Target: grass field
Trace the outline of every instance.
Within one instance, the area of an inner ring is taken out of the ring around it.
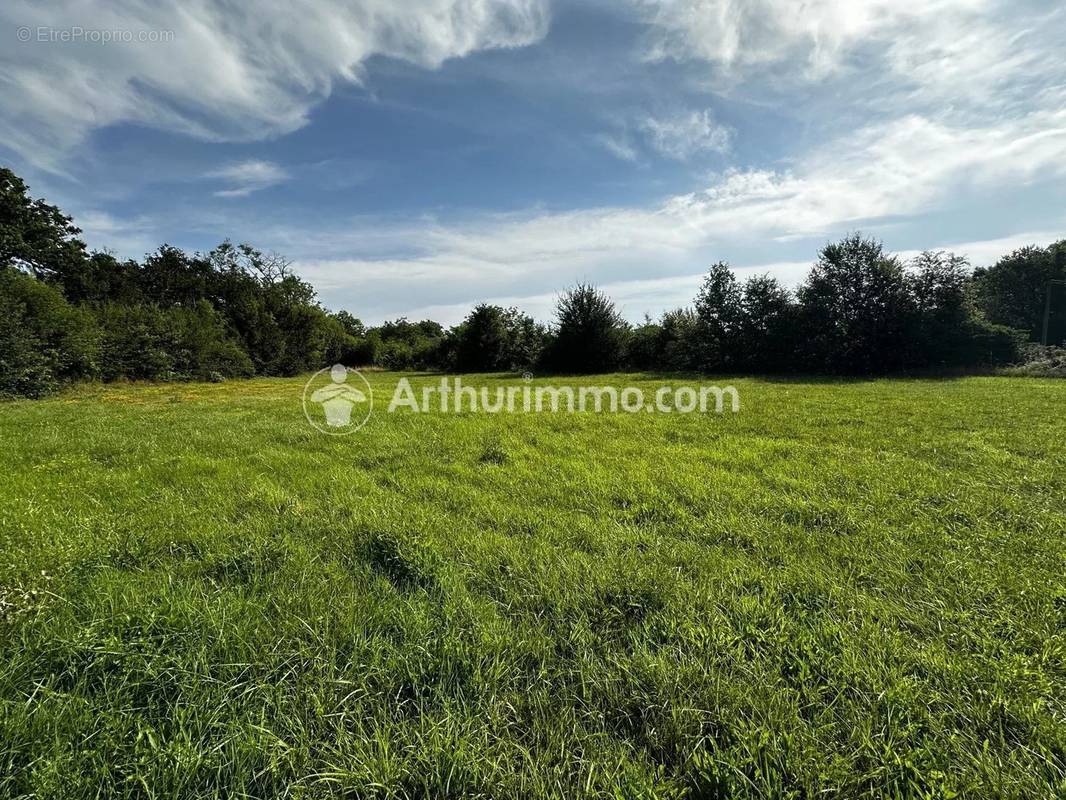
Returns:
[[[308,426],[299,407],[303,379],[188,385],[82,387],[54,400],[0,404],[0,797],[688,797],[1063,797],[1066,791],[1066,381],[973,378],[941,381],[804,382],[736,381],[743,405],[739,415],[377,414],[361,432],[340,439]],[[397,376],[371,375],[381,407]],[[656,386],[651,378],[610,376],[588,382]]]

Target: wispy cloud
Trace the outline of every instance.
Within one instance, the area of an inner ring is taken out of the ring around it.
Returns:
[[[214,192],[217,197],[242,197],[285,181],[289,176],[285,170],[275,163],[261,160],[249,160],[241,162],[234,163],[206,173],[205,178],[227,182],[228,187]]]
[[[712,85],[759,84],[761,89],[776,87],[788,101],[797,102],[794,93],[799,86],[831,86],[839,103],[867,105],[881,113],[892,110],[951,116],[957,121],[976,111],[1016,112],[1023,109],[1061,107],[1066,96],[1066,62],[1059,55],[1066,18],[1066,7],[1037,0],[806,0],[799,11],[791,0],[631,0],[648,27],[645,55],[649,60],[707,63],[706,75]]]
[[[994,7],[997,0],[929,0],[920,3],[903,0],[807,0],[799,10],[791,0],[633,0],[651,27],[647,53],[650,59],[694,59],[708,61],[733,74],[781,67],[797,78],[820,79],[843,67],[856,49],[871,41],[892,42],[918,31],[927,35],[938,19],[973,17]]]
[[[622,161],[640,163],[648,178],[629,205],[615,204],[618,194],[583,184],[580,207],[548,212],[533,197],[526,212],[502,214],[445,209],[446,221],[425,217],[425,207],[400,207],[395,217],[319,223],[312,212],[283,230],[252,223],[253,202],[196,207],[210,220],[154,220],[159,241],[173,232],[242,237],[293,256],[330,305],[388,314],[427,308],[461,309],[482,298],[513,298],[536,304],[576,279],[592,279],[632,298],[637,314],[641,297],[688,293],[695,266],[720,257],[743,263],[792,263],[826,237],[848,229],[900,225],[932,246],[946,244],[928,220],[935,213],[959,230],[985,224],[961,219],[981,198],[1016,192],[1042,214],[1031,226],[1056,224],[1046,199],[1059,200],[1066,169],[1066,61],[1059,56],[1066,11],[1039,0],[809,0],[798,15],[791,0],[634,0],[622,7],[646,23],[645,56],[663,63],[639,69],[643,83],[599,81],[597,102],[615,97],[616,105],[588,112],[609,131],[590,139]],[[41,158],[64,151],[99,126],[132,120],[207,139],[249,139],[277,135],[300,126],[337,80],[359,80],[365,60],[378,53],[430,67],[481,48],[522,46],[545,35],[548,0],[427,0],[402,6],[380,0],[301,6],[280,25],[281,10],[247,11],[205,3],[177,16],[143,0],[129,0],[121,14],[104,11],[96,27],[176,27],[174,44],[92,52],[44,47],[0,49],[0,142]],[[219,182],[209,187],[223,197],[242,197],[289,179],[284,167],[269,161],[241,161],[191,173]],[[75,20],[76,0],[47,5],[18,0],[0,7],[0,22],[33,25]],[[691,164],[734,160],[694,191],[669,184],[679,170],[662,159]],[[739,126],[748,145],[748,125],[791,124],[798,137],[752,135],[749,148],[710,109]],[[145,236],[143,225],[127,231],[119,221],[102,217],[86,229],[131,242]],[[362,163],[341,171],[332,161],[319,172],[357,181],[374,170]],[[691,80],[677,91],[656,82],[659,71]],[[1010,223],[996,224],[989,237],[1011,234]],[[977,250],[983,256],[1008,243],[1010,237]],[[308,180],[307,157],[292,172]],[[187,213],[170,204],[161,214]],[[590,83],[603,76],[580,73]]]
[[[296,0],[292,3],[185,3],[177,13],[172,6],[144,0],[109,3],[62,0],[46,3],[11,0],[0,4],[0,27],[12,36],[0,50],[0,140],[36,166],[58,170],[64,155],[97,128],[130,121],[208,140],[258,140],[294,131],[307,123],[309,110],[330,94],[336,80],[359,81],[366,61],[377,54],[431,68],[480,49],[518,47],[537,41],[548,31],[548,0],[432,0],[403,4],[388,0]],[[96,46],[44,41],[14,41],[15,29],[68,31],[76,25],[85,29],[167,34]]]
[[[661,155],[684,162],[698,154],[710,152],[725,153],[730,149],[733,133],[731,129],[716,122],[709,110],[680,112],[660,117],[648,116],[642,119],[639,126],[653,148]]]
[[[155,221],[147,217],[118,218],[106,212],[87,208],[76,215],[77,226],[82,229],[82,239],[95,249],[101,247],[115,251],[119,256],[136,257],[153,250],[161,244],[157,234]]]
[[[602,134],[596,137],[596,141],[612,155],[620,160],[628,162],[636,162],[639,158],[639,152],[629,138],[624,132],[616,134]]]
[[[627,162],[637,162],[652,154],[677,161],[687,161],[697,156],[713,153],[725,154],[730,151],[735,131],[729,127],[718,123],[709,109],[696,110],[678,110],[668,113],[637,113],[627,117],[620,117],[615,120],[615,131],[596,136],[597,143],[618,159]]]

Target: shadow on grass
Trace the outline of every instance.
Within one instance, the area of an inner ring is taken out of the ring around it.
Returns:
[[[996,367],[978,369],[935,369],[890,373],[850,374],[786,373],[778,374],[746,373],[703,373],[683,371],[639,371],[593,374],[550,372],[536,373],[534,378],[539,381],[553,379],[569,381],[581,381],[596,377],[608,377],[629,378],[640,381],[692,381],[722,383],[738,380],[747,380],[776,384],[852,385],[890,380],[897,381],[944,382],[973,377],[988,377],[1002,374]],[[498,373],[470,374],[469,377],[478,377],[521,380],[526,373],[514,372],[510,373]],[[453,375],[453,373],[414,373],[429,376]]]

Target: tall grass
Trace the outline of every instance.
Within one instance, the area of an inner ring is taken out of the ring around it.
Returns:
[[[929,797],[1055,797],[1066,789],[1066,383],[1035,379],[976,378],[953,381],[802,382],[738,381],[743,411],[735,415],[379,414],[353,437],[327,437],[308,426],[300,409],[301,379],[198,385],[84,387],[54,400],[0,405],[0,797]],[[397,376],[374,373],[380,410]],[[600,376],[596,383],[658,385],[645,377]]]

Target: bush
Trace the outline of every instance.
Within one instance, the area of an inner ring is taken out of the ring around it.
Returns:
[[[114,305],[101,308],[99,319],[102,330],[102,367],[101,374],[105,381],[123,378],[140,379],[169,378],[173,376],[173,359],[169,351],[169,343],[163,320],[163,312],[155,306],[122,306]]]
[[[91,314],[68,303],[58,289],[10,268],[0,268],[0,397],[40,397],[55,391],[66,382],[93,377],[96,373],[99,353],[100,334]]]
[[[963,325],[960,338],[964,343],[964,350],[954,363],[960,366],[983,365],[998,365],[1009,364],[1018,360],[1026,339],[1025,333],[1016,329],[992,323],[982,318],[968,319]]]
[[[1062,347],[1046,346],[1031,344],[1022,348],[1020,363],[1004,370],[1005,374],[1017,376],[1056,378],[1066,378],[1066,348]]]
[[[120,378],[171,380],[189,379],[210,380],[214,373],[223,377],[250,377],[255,371],[251,360],[237,342],[229,336],[220,316],[207,302],[201,302],[190,308],[161,309],[154,306],[107,306],[101,310],[100,317],[103,334],[103,377],[108,380]]]
[[[379,351],[378,358],[380,365],[389,369],[400,370],[412,368],[415,362],[412,346],[406,342],[399,340],[391,340],[382,344]]]
[[[342,362],[349,366],[369,366],[378,363],[381,346],[380,338],[370,335],[359,338],[353,337],[350,341]]]
[[[697,370],[700,361],[699,326],[695,313],[690,309],[677,309],[664,313],[658,324],[648,320],[632,331],[628,339],[626,365],[639,369],[679,372]]]
[[[363,363],[373,363],[392,369],[425,369],[440,366],[444,357],[447,342],[442,325],[428,320],[414,323],[403,318],[393,321],[389,321],[367,331],[362,348],[365,355],[374,356],[373,362],[363,359]]]

